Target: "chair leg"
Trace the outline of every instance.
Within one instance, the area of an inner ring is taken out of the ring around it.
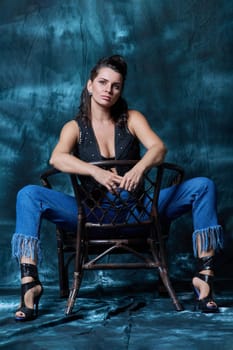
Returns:
[[[68,272],[65,266],[64,256],[63,249],[62,247],[58,247],[58,258],[59,276],[59,281],[60,293],[60,297],[65,298],[63,297],[68,297],[69,293],[69,287],[68,276]]]
[[[182,305],[180,303],[177,297],[173,288],[169,277],[167,271],[164,267],[160,267],[158,268],[161,279],[169,295],[172,300],[173,303],[176,310],[177,311],[183,311],[184,309]]]
[[[70,315],[72,312],[75,302],[77,296],[81,283],[81,281],[82,277],[80,273],[74,272],[73,283],[73,285],[70,291],[69,297],[68,299],[66,308],[65,313],[66,315]]]
[[[66,270],[64,269],[62,273],[59,275],[60,281],[59,280],[60,292],[60,297],[63,298],[67,298],[69,294],[69,289],[68,274]]]
[[[161,274],[158,274],[157,289],[158,293],[160,297],[169,297],[168,292],[164,284],[160,275]]]

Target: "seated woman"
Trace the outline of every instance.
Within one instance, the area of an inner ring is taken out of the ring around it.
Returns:
[[[141,113],[135,110],[129,110],[126,102],[122,96],[127,70],[127,64],[121,56],[116,55],[99,60],[92,70],[88,81],[82,92],[79,112],[76,119],[66,123],[62,129],[59,140],[50,158],[50,164],[63,172],[74,173],[90,177],[105,187],[111,194],[118,188],[129,192],[138,185],[145,170],[164,161],[166,153],[166,148],[163,142],[151,128],[146,119]],[[40,228],[42,219],[46,219],[65,228],[76,229],[77,205],[75,199],[71,196],[39,186],[29,185],[19,191],[17,198],[16,211],[16,227],[12,242],[13,255],[19,262],[21,270],[21,278],[22,288],[21,303],[15,315],[16,321],[28,321],[34,319],[38,313],[38,305],[43,289],[38,276],[37,265],[41,260],[40,239]],[[193,236],[194,253],[198,260],[198,271],[192,282],[196,293],[197,309],[204,312],[218,312],[218,307],[212,297],[213,264],[215,250],[222,247],[222,229],[217,220],[216,209],[215,187],[213,182],[208,178],[198,177],[183,182],[175,192],[174,196],[170,199],[171,188],[162,190],[159,201],[159,211],[171,221],[188,211],[192,211],[194,231]],[[89,163],[90,162],[105,159],[139,159],[138,163],[122,176],[114,172],[102,169]],[[145,147],[146,153],[140,158],[140,143]]]

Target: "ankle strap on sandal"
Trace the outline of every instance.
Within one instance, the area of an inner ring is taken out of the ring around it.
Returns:
[[[199,258],[198,261],[198,271],[207,270],[212,270],[213,272],[214,268],[214,256],[207,256],[205,257]]]
[[[36,280],[38,280],[38,273],[37,266],[32,264],[25,263],[21,263],[23,264],[20,264],[21,270],[21,278],[26,277],[31,277],[35,279]]]

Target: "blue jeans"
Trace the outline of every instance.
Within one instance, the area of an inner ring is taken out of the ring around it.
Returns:
[[[12,240],[12,254],[20,261],[21,257],[28,257],[41,260],[40,237],[40,230],[41,220],[45,219],[66,229],[71,230],[75,230],[77,221],[77,206],[75,198],[69,195],[37,185],[27,185],[18,192],[16,207],[16,228]],[[182,184],[161,190],[159,198],[159,213],[164,217],[171,221],[190,211],[192,212],[193,224],[193,243],[194,255],[197,256],[197,236],[200,236],[201,250],[204,251],[215,250],[223,247],[222,228],[218,223],[216,211],[216,196],[215,185],[210,179],[203,177],[198,177],[183,182]]]

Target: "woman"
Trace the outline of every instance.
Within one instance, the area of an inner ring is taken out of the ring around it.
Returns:
[[[127,72],[127,65],[121,56],[115,55],[100,60],[92,70],[88,81],[82,93],[79,113],[76,119],[65,124],[61,132],[59,141],[52,153],[50,160],[50,164],[63,172],[74,173],[90,177],[105,187],[112,193],[118,187],[129,192],[138,185],[144,171],[154,165],[158,165],[164,160],[166,153],[166,147],[162,141],[151,128],[145,118],[140,112],[133,110],[128,110],[126,101],[121,97]],[[38,312],[38,305],[43,289],[38,277],[37,264],[41,257],[39,235],[41,219],[46,219],[66,228],[75,228],[77,209],[75,199],[70,196],[38,186],[29,185],[20,190],[17,197],[17,207],[16,230],[12,240],[13,255],[17,258],[20,264],[22,289],[21,303],[15,317],[19,321],[28,321],[34,319]],[[194,230],[193,238],[194,246],[194,252],[198,257],[199,264],[198,273],[193,279],[193,285],[197,295],[198,309],[204,312],[217,312],[218,308],[212,297],[213,261],[214,251],[222,246],[222,230],[217,221],[215,206],[215,190],[213,182],[206,178],[196,178],[183,182],[170,202],[169,199],[172,188],[164,189],[160,196],[159,205],[160,212],[171,220],[192,209]],[[104,159],[139,159],[138,163],[130,170],[122,176],[114,172],[102,169],[88,163]],[[147,149],[144,156],[140,159],[139,142]]]

